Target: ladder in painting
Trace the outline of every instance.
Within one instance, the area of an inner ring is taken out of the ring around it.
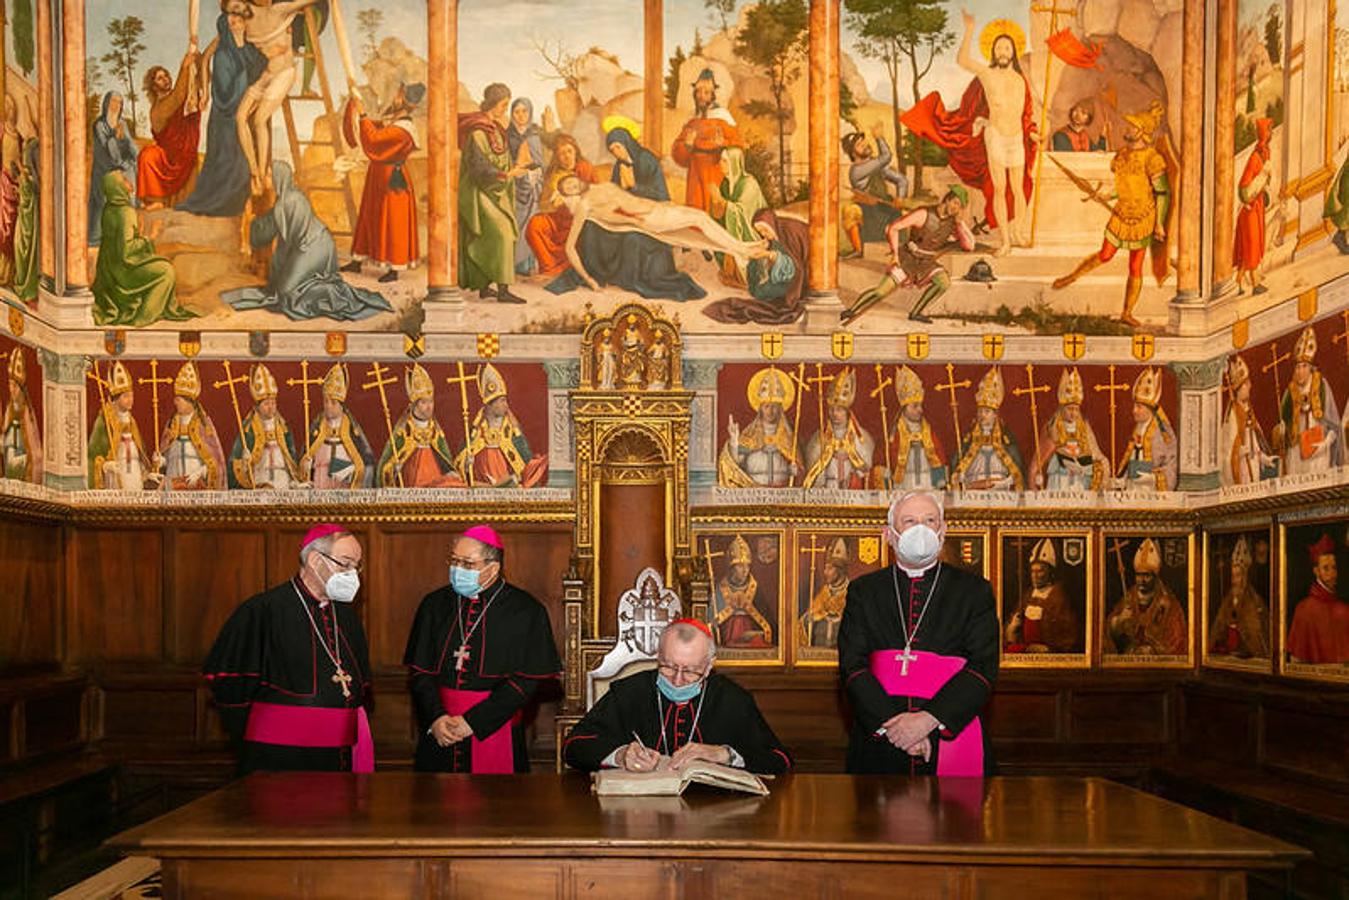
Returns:
[[[302,151],[310,145],[331,144],[334,162],[346,152],[341,135],[341,122],[337,116],[327,72],[319,39],[320,31],[316,10],[311,6],[303,12],[307,38],[305,51],[297,55],[301,63],[312,61],[320,90],[318,95],[304,93],[303,78],[297,78],[297,84],[283,101],[282,110],[292,159],[294,163],[296,182],[308,194],[340,192],[343,196],[346,213],[346,226],[342,228],[333,227],[337,223],[325,222],[334,237],[352,237],[357,214],[357,206],[351,170],[339,174],[340,185],[306,183],[302,178]],[[301,102],[320,102],[331,125],[327,140],[300,139],[295,122],[294,105]]]

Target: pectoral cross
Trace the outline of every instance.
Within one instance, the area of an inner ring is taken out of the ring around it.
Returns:
[[[917,660],[917,656],[913,654],[910,647],[906,646],[901,654],[896,654],[895,661],[901,662],[901,677],[905,677],[908,673],[909,663]]]
[[[453,654],[456,660],[455,667],[457,671],[464,671],[467,662],[470,655],[469,649],[466,643],[460,645],[457,651]]]
[[[336,668],[335,672],[331,679],[333,683],[339,684],[344,697],[350,699],[351,693],[349,685],[352,680],[352,676],[343,669],[340,664]]]

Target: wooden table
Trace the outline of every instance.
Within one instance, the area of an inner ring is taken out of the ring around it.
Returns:
[[[595,798],[580,775],[438,776],[391,772],[366,776],[308,773],[256,774],[112,840],[118,850],[162,859],[166,897],[611,897],[642,898],[775,896],[787,900],[811,898],[1088,896],[1118,898],[1244,897],[1247,869],[1287,869],[1309,855],[1306,851],[1112,782],[1071,778],[926,779],[801,775],[777,779],[768,798],[729,795],[692,787],[684,798]]]

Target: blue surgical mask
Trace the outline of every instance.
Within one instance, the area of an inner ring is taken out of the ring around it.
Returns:
[[[450,584],[454,591],[463,597],[474,598],[480,593],[479,573],[477,571],[457,566],[450,566]]]
[[[703,684],[702,680],[682,686],[676,686],[663,675],[657,674],[657,687],[661,694],[670,702],[679,703],[687,702],[698,696],[702,689]]]

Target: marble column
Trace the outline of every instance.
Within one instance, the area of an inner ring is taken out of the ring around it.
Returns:
[[[1182,78],[1180,154],[1182,169],[1178,202],[1176,239],[1178,251],[1175,303],[1195,303],[1201,299],[1200,267],[1203,179],[1205,16],[1205,0],[1186,0],[1184,11],[1184,44],[1182,54]]]
[[[57,242],[56,191],[53,187],[60,183],[58,178],[56,149],[60,136],[55,126],[56,116],[55,88],[57,76],[54,68],[52,0],[35,0],[37,25],[36,37],[38,64],[37,73],[40,158],[39,227],[41,289],[48,292],[55,290],[57,266]]]
[[[457,0],[428,0],[427,7],[429,69],[428,74],[428,290],[424,326],[425,330],[452,330],[462,316],[464,301],[457,285],[458,240],[457,197],[459,160],[458,131]]]
[[[1210,292],[1214,298],[1223,295],[1236,288],[1233,274],[1233,249],[1235,218],[1235,192],[1234,159],[1236,102],[1237,0],[1217,0],[1214,151],[1207,155],[1212,161],[1214,177],[1213,271]]]
[[[580,359],[573,358],[547,361],[543,363],[547,378],[547,417],[549,433],[548,453],[549,457],[548,487],[571,488],[575,486],[575,437],[570,402],[570,392],[579,386],[580,372]]]
[[[86,376],[87,358],[79,355],[60,355],[39,347],[38,356],[43,369],[43,408],[44,412],[43,441],[45,451],[44,481],[47,486],[58,490],[73,491],[87,488]]]
[[[840,0],[810,0],[808,68],[809,76],[809,225],[808,296],[804,327],[809,331],[825,331],[838,327],[837,314],[841,307],[838,296],[838,263],[840,180]]]
[[[718,376],[723,364],[721,360],[691,359],[685,358],[683,362],[683,380],[685,388],[694,392],[692,406],[688,458],[690,488],[709,487],[716,485],[718,447],[716,443],[718,419],[716,401]]]
[[[644,30],[644,83],[642,132],[644,145],[659,157],[663,157],[665,152],[663,136],[664,96],[664,68],[663,37],[664,27],[663,0],[643,0]]]
[[[62,220],[64,227],[64,293],[68,296],[85,296],[90,303],[87,243],[87,205],[88,179],[85,162],[89,129],[85,88],[85,3],[66,2],[62,4],[61,53],[64,188]]]
[[[1183,491],[1215,490],[1219,485],[1219,438],[1221,426],[1221,385],[1227,357],[1220,356],[1206,361],[1174,363],[1170,366],[1177,379],[1179,398],[1179,471],[1177,489]]]

